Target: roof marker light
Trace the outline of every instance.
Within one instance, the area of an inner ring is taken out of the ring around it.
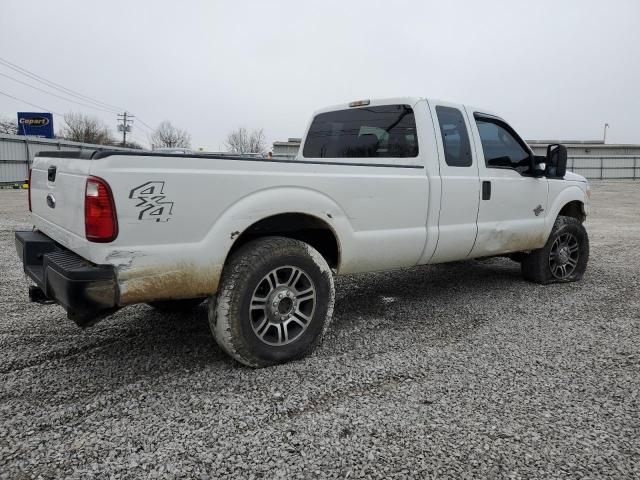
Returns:
[[[370,104],[370,100],[368,99],[364,99],[366,100],[362,100],[354,101],[349,103],[349,107],[352,107],[365,106]]]

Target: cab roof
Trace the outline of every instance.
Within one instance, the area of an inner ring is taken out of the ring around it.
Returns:
[[[465,105],[458,103],[431,98],[416,96],[408,96],[404,97],[375,98],[367,99],[356,99],[351,102],[329,106],[314,111],[313,115],[339,110],[343,110],[355,108],[364,108],[372,106],[379,106],[399,104],[404,105],[409,105],[413,107],[419,102],[424,100],[431,104],[446,104],[451,106],[464,107]],[[475,107],[466,105],[466,107],[473,112],[478,112],[495,116],[499,118],[501,117],[488,109]],[[366,104],[354,105],[352,104],[361,102],[369,102]]]

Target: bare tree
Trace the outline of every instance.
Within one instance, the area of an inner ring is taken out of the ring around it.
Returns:
[[[228,135],[225,144],[226,147],[230,152],[242,154],[247,153],[264,153],[267,147],[263,129],[255,129],[250,131],[244,127],[240,127]]]
[[[109,144],[114,141],[108,128],[100,119],[81,113],[75,113],[71,112],[64,115],[65,126],[62,128],[61,137],[68,140],[86,143],[101,144]]]
[[[11,119],[7,117],[0,117],[0,133],[16,135],[18,131],[17,126],[17,121]]]
[[[191,148],[191,137],[189,133],[174,126],[168,121],[162,121],[149,138],[151,144],[153,149],[166,147]]]

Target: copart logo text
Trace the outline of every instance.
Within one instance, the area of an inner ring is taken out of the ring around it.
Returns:
[[[25,125],[33,127],[40,127],[48,125],[50,122],[48,118],[40,117],[32,117],[30,118],[21,118],[20,117],[19,122],[21,125]]]

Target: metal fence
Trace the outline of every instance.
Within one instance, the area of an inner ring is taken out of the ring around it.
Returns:
[[[582,155],[568,156],[567,163],[567,170],[577,173],[589,179],[640,179],[640,156],[632,155],[618,155],[604,156]]]
[[[10,160],[0,160],[0,184],[22,182],[28,178],[28,162],[24,161]]]
[[[28,137],[0,134],[0,184],[21,182],[27,178],[30,163],[38,152],[55,150],[64,151],[101,150],[131,150],[122,148],[102,145],[86,144],[61,140],[52,140]],[[640,179],[640,155],[606,155],[602,156],[586,155],[573,155],[568,157],[567,170],[571,171],[584,176],[589,179]]]
[[[29,166],[36,154],[45,151],[65,151],[100,150],[131,150],[127,148],[83,143],[54,139],[47,139],[14,135],[0,134],[0,184],[21,182],[27,178]]]

